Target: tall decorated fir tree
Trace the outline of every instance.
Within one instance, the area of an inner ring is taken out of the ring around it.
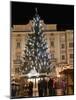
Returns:
[[[28,34],[28,37],[27,42],[25,47],[23,60],[24,60],[22,68],[22,72],[26,74],[30,72],[33,68],[34,69],[39,73],[49,73],[50,71],[50,66],[51,62],[50,61],[51,57],[49,53],[47,52],[48,46],[47,48],[47,43],[45,38],[45,34],[43,33],[42,26],[40,19],[40,16],[39,16],[36,8],[36,13],[33,19],[33,23],[32,27],[33,25],[33,30],[32,34]]]

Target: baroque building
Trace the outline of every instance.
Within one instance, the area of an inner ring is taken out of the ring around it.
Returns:
[[[60,74],[59,74],[63,69],[67,69],[67,65],[69,65],[70,68],[73,69],[73,65],[74,57],[73,59],[74,52],[74,48],[73,43],[74,45],[73,41],[74,42],[73,40],[74,32],[73,30],[67,30],[67,29],[64,31],[57,31],[57,24],[45,24],[43,20],[41,20],[41,21],[43,28],[43,33],[46,34],[46,38],[48,45],[48,50],[51,54],[51,57],[52,67],[50,75],[59,77]],[[19,69],[21,65],[21,61],[23,54],[25,46],[25,44],[28,38],[28,34],[31,34],[33,32],[32,27],[32,20],[30,20],[28,24],[22,25],[13,25],[13,27],[11,29],[11,76],[15,76],[15,77],[20,74],[19,71]]]

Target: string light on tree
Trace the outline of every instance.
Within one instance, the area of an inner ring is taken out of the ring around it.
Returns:
[[[45,72],[49,73],[50,71],[50,66],[51,68],[50,64],[51,62],[50,61],[50,57],[47,51],[48,47],[46,40],[45,35],[42,30],[42,24],[40,20],[40,16],[38,14],[37,8],[35,9],[36,11],[36,13],[33,19],[32,24],[33,30],[32,34],[28,34],[28,40],[27,38],[26,48],[24,52],[25,52],[25,58],[27,58],[27,63],[25,66],[25,62],[23,66],[24,66],[28,69],[26,69],[25,73],[29,73],[33,68],[35,70],[39,73],[45,73]],[[26,60],[25,61],[26,63]]]

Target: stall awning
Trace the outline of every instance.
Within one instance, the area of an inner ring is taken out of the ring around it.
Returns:
[[[64,69],[64,70],[59,73],[61,74],[70,74],[74,72],[74,69]]]

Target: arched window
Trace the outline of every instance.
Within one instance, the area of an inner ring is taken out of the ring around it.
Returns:
[[[20,48],[20,42],[17,42],[16,48]]]

